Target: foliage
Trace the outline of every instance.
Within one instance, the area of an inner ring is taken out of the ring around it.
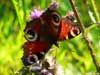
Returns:
[[[41,9],[45,9],[49,6],[52,1],[53,0],[37,0],[39,1],[31,0],[0,0],[0,75],[13,75],[17,73],[22,67],[23,65],[21,60],[22,54],[23,56],[23,51],[22,47],[24,42],[25,42],[24,35],[23,31],[25,26],[26,21],[28,21],[30,12],[36,8]],[[57,56],[56,57],[57,63],[61,64],[63,66],[65,75],[79,75],[81,74],[86,75],[87,73],[96,72],[96,68],[92,60],[92,58],[90,54],[86,44],[85,43],[83,38],[82,40],[81,33],[80,35],[74,38],[74,39],[63,41],[65,42],[59,42],[59,48],[58,48],[54,46],[51,48],[55,51],[51,52],[48,53],[51,55]],[[90,24],[91,23],[100,21],[100,17],[99,17],[98,13],[100,13],[99,5],[100,1],[98,0],[95,1],[91,0],[75,0],[75,3],[79,12],[81,19],[86,27]],[[100,27],[96,24],[92,24],[94,25],[91,25],[87,28],[86,28],[86,32],[88,36],[92,43],[93,48],[96,53],[96,56],[99,62],[100,62],[100,40]],[[72,10],[70,5],[69,0],[57,0],[57,1],[59,4],[59,9],[58,9],[62,16],[66,15],[66,12]],[[92,3],[94,2],[94,4]]]

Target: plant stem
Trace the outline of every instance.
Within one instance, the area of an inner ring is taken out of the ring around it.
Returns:
[[[15,10],[18,20],[20,26],[20,30],[23,31],[22,25],[23,23],[21,17],[20,13],[19,15],[20,10],[18,10],[18,4],[17,6],[18,3],[14,0],[12,0],[12,3],[15,9]]]
[[[91,42],[90,42],[85,34],[85,29],[83,24],[81,20],[80,19],[79,15],[75,7],[74,2],[73,0],[69,0],[73,10],[77,19],[77,20],[79,23],[80,28],[82,32],[82,36],[83,36],[86,43],[90,52],[94,65],[95,64],[97,72],[100,73],[100,65],[97,60],[96,57],[96,55],[91,44]]]
[[[97,10],[94,0],[90,0],[91,2],[91,3],[94,13],[95,16],[97,21],[100,22],[99,15],[97,11]]]

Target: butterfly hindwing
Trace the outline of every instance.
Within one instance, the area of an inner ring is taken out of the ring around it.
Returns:
[[[49,49],[50,49],[52,45],[46,42],[42,42],[38,41],[39,42],[35,41],[37,42],[26,42],[24,45],[24,57],[23,55],[22,60],[25,66],[26,65],[31,65],[31,64],[36,62],[41,59],[44,59],[42,58],[46,55],[44,54],[47,53]]]

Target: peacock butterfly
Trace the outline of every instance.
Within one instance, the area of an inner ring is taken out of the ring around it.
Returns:
[[[49,8],[48,8],[44,11],[40,11],[36,10],[32,13],[31,18],[32,20],[28,22],[27,23],[24,31],[25,33],[25,37],[27,41],[24,45],[24,57],[23,55],[22,60],[25,66],[26,65],[31,65],[32,63],[36,63],[38,61],[42,60],[45,54],[46,53],[48,52],[53,44],[57,45],[57,41],[64,41],[64,40],[72,38],[79,34],[80,32],[79,28],[75,24],[73,21],[73,18],[75,18],[71,15],[67,15],[66,17],[62,18],[57,10],[58,5],[56,4],[58,3],[54,3],[52,4],[51,4]]]

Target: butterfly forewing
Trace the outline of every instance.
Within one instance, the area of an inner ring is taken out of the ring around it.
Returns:
[[[74,37],[80,33],[79,27],[76,25],[75,24],[75,23],[70,20],[66,18],[63,18],[61,21],[61,22],[58,33],[58,40],[61,41],[68,39],[74,38]]]

